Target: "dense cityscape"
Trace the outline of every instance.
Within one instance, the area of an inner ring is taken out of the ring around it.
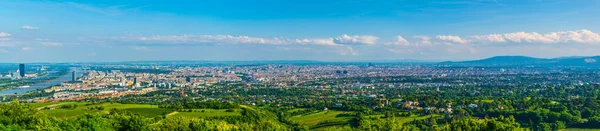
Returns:
[[[110,118],[128,111],[146,124],[159,123],[187,118],[207,120],[207,122],[226,122],[221,125],[214,125],[217,130],[343,130],[469,130],[514,130],[559,130],[579,128],[596,128],[600,120],[599,104],[600,97],[598,65],[594,62],[581,66],[559,66],[560,63],[531,65],[511,64],[492,64],[482,65],[488,59],[477,62],[408,63],[379,63],[357,62],[353,63],[331,62],[235,62],[175,62],[93,63],[50,64],[45,63],[18,64],[18,69],[13,69],[17,64],[4,64],[2,69],[9,71],[2,81],[4,85],[22,81],[19,86],[3,86],[1,100],[11,106],[27,106],[36,107],[39,113],[67,120],[79,120],[82,116],[100,113],[89,117]],[[162,127],[145,127],[139,130],[169,129],[180,130],[172,125],[161,125]],[[32,88],[59,80],[59,83],[40,88]],[[254,122],[272,122],[268,128]],[[250,110],[263,115],[251,116]],[[502,127],[492,127],[488,124],[498,124]],[[248,127],[242,127],[238,123],[246,123]],[[23,76],[10,76],[23,72]],[[59,75],[51,77],[43,74]],[[237,120],[244,116],[247,120]],[[482,127],[472,127],[471,123]],[[18,127],[26,129],[31,127]]]

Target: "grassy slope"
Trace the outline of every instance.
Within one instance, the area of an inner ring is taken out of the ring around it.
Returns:
[[[141,104],[130,104],[110,103],[106,103],[90,105],[86,106],[84,102],[64,102],[60,103],[33,103],[32,106],[37,108],[50,107],[58,104],[58,106],[53,107],[56,109],[45,110],[41,110],[41,112],[51,116],[55,116],[59,118],[71,118],[86,113],[107,113],[112,109],[122,109],[130,111],[141,115],[147,117],[155,117],[165,115],[173,112],[172,110],[159,108],[155,105]],[[194,118],[201,117],[224,116],[228,116],[241,115],[241,109],[235,109],[234,112],[226,112],[225,109],[194,109],[194,112],[177,112],[171,116],[175,116],[194,117]],[[58,109],[59,105],[66,104],[71,104],[71,103],[79,105],[74,109]],[[101,105],[105,109],[101,111],[88,109],[88,107],[96,107]],[[204,110],[204,112],[201,111]]]
[[[306,115],[300,115],[291,117],[290,119],[299,123],[299,124],[306,125],[314,129],[319,128],[323,128],[332,126],[336,126],[347,125],[348,123],[352,118],[353,117],[338,117],[336,116],[345,112],[339,111],[321,111],[319,112],[318,112]]]
[[[327,113],[323,112],[325,111],[319,111],[321,112],[316,112],[311,114],[305,115],[300,115],[291,117],[291,119],[299,123],[300,124],[309,126],[312,130],[326,130],[329,128],[337,126],[347,126],[351,120],[353,118],[351,117],[338,117],[336,116],[345,112],[341,111],[330,111]],[[401,117],[399,122],[404,123],[409,122],[415,120],[429,119],[432,116],[436,117],[440,115],[436,115],[420,116],[414,115],[410,117]],[[323,121],[327,121],[327,123],[322,123],[320,122],[325,122]],[[384,116],[382,115],[376,115],[382,117]],[[375,114],[374,116],[370,116],[372,117],[376,117]]]
[[[194,112],[179,112],[176,114],[175,114],[171,116],[177,117],[181,116],[186,117],[195,117],[193,118],[201,117],[205,117],[224,116],[240,116],[241,114],[241,109],[234,109],[234,112],[228,112],[224,111],[227,109],[194,109]],[[204,112],[201,111],[204,110]]]
[[[56,104],[58,104],[58,102],[48,102],[44,103],[26,103],[35,108],[37,108],[44,107]]]
[[[169,109],[157,108],[127,108],[129,109],[125,109],[125,110],[133,112],[141,115],[145,117],[155,117],[160,116],[173,112],[173,111]]]
[[[79,106],[74,109],[58,109],[58,105],[55,109],[45,110],[40,111],[51,116],[55,116],[61,118],[69,118],[77,116],[86,113],[108,113],[109,110],[114,108],[117,109],[122,109],[129,110],[144,116],[150,117],[154,117],[162,115],[164,113],[169,113],[173,111],[165,109],[159,109],[156,105],[138,104],[128,104],[112,103],[108,103],[96,104],[87,106],[82,102],[73,102]],[[96,107],[101,105],[105,109],[101,111],[88,109],[88,107]],[[50,106],[59,104],[63,104],[61,103],[47,104],[41,104],[36,104],[33,106],[45,107],[42,105]]]
[[[286,111],[289,113],[298,111],[307,110],[303,108],[296,108]]]

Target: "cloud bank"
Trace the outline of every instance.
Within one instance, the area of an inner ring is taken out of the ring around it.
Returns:
[[[179,44],[183,45],[206,44],[253,44],[276,45],[313,45],[336,46],[380,45],[386,45],[390,46],[394,45],[409,46],[407,45],[420,46],[433,46],[441,44],[483,44],[506,43],[526,43],[530,44],[567,43],[582,43],[589,44],[600,43],[600,35],[589,30],[584,30],[551,32],[545,34],[541,34],[536,32],[519,32],[499,34],[476,35],[468,36],[445,35],[425,36],[412,36],[410,40],[406,39],[402,36],[398,35],[393,40],[389,41],[380,42],[378,36],[366,35],[350,35],[344,34],[336,37],[314,38],[295,38],[295,39],[279,37],[268,38],[245,36],[219,35],[157,35],[151,36],[133,35],[118,37],[113,37],[113,40],[147,44]]]
[[[589,30],[583,29],[582,30],[550,32],[543,34],[535,32],[518,32],[499,34],[475,35],[468,36],[440,35],[436,35],[435,37],[423,36],[414,36],[411,42],[406,41],[402,39],[398,39],[385,45],[403,45],[401,46],[391,47],[387,50],[393,53],[421,53],[444,52],[452,54],[461,53],[479,53],[483,50],[491,50],[522,48],[524,46],[533,46],[551,48],[569,48],[569,50],[576,50],[579,48],[595,48],[596,46],[600,46],[600,35]],[[405,43],[403,44],[389,44],[391,43]]]
[[[220,35],[187,35],[160,35],[148,36],[134,35],[119,37],[113,37],[112,39],[114,40],[130,42],[142,42],[148,44],[156,43],[167,44],[226,44],[254,44],[277,45],[324,45],[331,46],[354,45],[374,45],[379,38],[375,36],[363,35],[362,36],[356,35],[351,36],[346,34],[332,38],[301,38],[297,39],[279,38],[267,38],[244,36]]]
[[[600,35],[589,30],[583,29],[584,30],[568,31],[552,32],[544,34],[540,34],[536,32],[529,32],[531,33],[524,32],[520,32],[501,34],[496,34],[473,36],[468,37],[474,42],[485,43],[504,43],[508,42],[519,43],[565,43],[569,42],[576,43],[600,43]]]

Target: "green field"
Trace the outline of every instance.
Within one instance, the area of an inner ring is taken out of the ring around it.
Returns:
[[[241,116],[241,109],[234,109],[234,112],[226,112],[226,109],[194,109],[194,111],[192,112],[179,112],[175,114],[171,115],[173,116],[180,117],[178,116],[187,117],[195,117],[193,118],[202,117],[206,117],[225,116]],[[202,112],[203,111],[205,112]]]
[[[58,102],[48,102],[44,103],[29,103],[27,104],[35,108],[43,107],[51,105],[58,104]]]
[[[140,104],[131,104],[109,103],[94,104],[86,105],[90,103],[78,102],[63,102],[61,103],[36,103],[31,105],[34,107],[38,107],[38,109],[42,109],[43,107],[47,107],[52,109],[47,109],[41,110],[41,112],[51,116],[55,116],[61,118],[69,118],[77,116],[86,113],[107,113],[112,109],[122,109],[134,112],[143,116],[150,117],[155,117],[172,112],[167,109],[159,109],[156,105]],[[59,109],[60,105],[73,104],[77,105],[77,107],[73,109]],[[98,106],[104,107],[104,110],[92,110],[88,107],[100,107]]]
[[[353,121],[351,121],[353,117],[340,117],[336,115],[342,114],[347,112],[339,111],[318,111],[320,112],[316,112],[306,115],[299,115],[291,117],[291,120],[298,122],[299,124],[308,126],[311,130],[326,130],[333,127],[340,126],[347,126]],[[406,123],[414,120],[418,120],[427,119],[433,116],[433,117],[437,117],[440,115],[432,115],[422,116],[412,115],[414,116],[407,117],[403,117],[399,118],[399,123]],[[373,119],[377,117],[382,117],[385,115],[370,115],[372,116],[368,116]]]
[[[104,106],[106,110],[112,109],[114,108],[118,109],[122,109],[139,108],[157,108],[159,107],[155,105],[143,104],[128,104],[112,103],[113,104],[109,103],[105,103],[101,105]]]
[[[318,130],[327,128],[333,126],[341,126],[349,124],[349,123],[352,118],[353,117],[338,117],[337,115],[344,113],[346,113],[342,111],[319,111],[321,112],[316,112],[311,114],[305,115],[300,115],[291,117],[290,119],[297,122],[302,125],[306,125],[312,129]]]
[[[60,118],[70,118],[75,117],[81,115],[85,113],[93,113],[102,112],[100,111],[92,111],[80,109],[75,108],[77,109],[54,109],[41,111],[44,113],[48,115],[53,116]],[[103,111],[102,113],[104,113]]]
[[[298,111],[307,110],[303,108],[295,108],[290,110],[286,111],[289,113],[290,113]]]
[[[164,115],[173,112],[173,111],[169,109],[157,108],[127,108],[129,109],[125,109],[125,110],[133,112],[141,115],[147,117],[155,117]]]
[[[70,118],[78,116],[87,113],[108,113],[112,109],[120,109],[130,111],[137,114],[147,117],[157,117],[169,114],[172,116],[195,117],[193,118],[202,117],[229,116],[240,116],[242,109],[236,109],[232,112],[227,112],[226,109],[193,109],[192,112],[174,112],[173,110],[167,109],[159,108],[155,105],[141,104],[132,104],[110,103],[93,104],[81,102],[63,102],[61,103],[33,103],[30,105],[36,108],[41,109],[41,112],[51,116],[55,116],[59,118]],[[73,109],[60,109],[60,105],[65,105],[68,104],[75,104],[78,106]],[[90,107],[99,107],[100,105],[105,110],[94,110],[88,108]],[[46,107],[51,109],[42,109]]]

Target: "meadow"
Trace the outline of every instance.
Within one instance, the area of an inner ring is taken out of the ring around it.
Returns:
[[[234,109],[234,111],[232,112],[227,112],[226,109],[193,109],[193,111],[191,112],[177,112],[174,114],[173,114],[169,116],[177,117],[181,116],[182,117],[192,117],[196,118],[201,117],[207,117],[226,116],[241,116],[241,109]]]
[[[233,111],[228,111],[225,109],[193,109],[189,111],[183,112],[179,112],[168,109],[160,108],[156,105],[142,104],[132,104],[110,103],[104,103],[96,104],[81,102],[49,102],[47,103],[30,103],[29,105],[40,110],[41,112],[50,116],[54,116],[60,118],[71,118],[87,113],[108,113],[112,109],[120,109],[132,112],[141,115],[145,117],[159,117],[163,116],[172,117],[191,117],[195,118],[202,117],[229,116],[240,116],[242,109],[233,109]],[[78,105],[74,108],[70,109],[66,109],[60,108],[60,106],[69,104]],[[102,110],[92,109],[92,108],[102,107]]]
[[[355,122],[354,117],[344,116],[338,116],[341,114],[348,113],[352,112],[338,111],[330,110],[328,111],[316,111],[308,114],[292,116],[290,119],[302,125],[308,126],[312,130],[328,130],[329,128],[336,127],[350,126],[351,123]],[[413,115],[409,117],[396,117],[400,119],[398,122],[402,124],[415,120],[427,119],[431,117],[437,117],[441,115],[431,115],[423,116]],[[385,115],[371,115],[367,118],[372,119],[383,118]],[[375,122],[377,121],[372,121]]]
[[[346,112],[340,111],[336,111],[330,110],[328,111],[319,111],[314,113],[303,115],[292,116],[290,119],[297,122],[302,125],[305,125],[312,129],[317,130],[323,130],[330,127],[335,126],[344,126],[349,125],[353,117],[343,117],[337,116]]]
[[[163,109],[157,108],[159,107],[155,105],[141,104],[132,104],[110,103],[106,103],[96,104],[81,102],[62,102],[60,103],[37,103],[31,104],[31,106],[39,109],[42,113],[60,118],[69,118],[78,116],[87,113],[108,113],[112,109],[121,109],[131,111],[140,115],[148,117],[157,117],[167,113],[173,112],[167,109]],[[65,109],[59,107],[63,105],[68,105],[69,103],[77,106],[71,109]],[[103,107],[103,110],[93,109],[90,108]]]

